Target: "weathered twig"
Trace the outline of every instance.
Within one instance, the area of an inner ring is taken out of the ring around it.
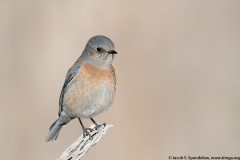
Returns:
[[[81,136],[72,144],[64,151],[58,160],[78,160],[86,154],[88,150],[92,148],[107,132],[110,127],[112,127],[112,125],[103,125],[99,128],[96,130],[94,129],[95,125],[92,125],[89,127],[95,130],[91,132],[92,138],[93,139],[89,139],[89,136],[87,136],[83,137],[83,135]]]

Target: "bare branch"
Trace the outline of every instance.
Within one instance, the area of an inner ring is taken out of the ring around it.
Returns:
[[[88,150],[92,148],[103,136],[107,133],[108,129],[112,127],[112,125],[103,125],[99,128],[96,130],[94,129],[95,125],[92,125],[89,127],[95,130],[91,132],[92,138],[93,139],[89,139],[89,136],[87,136],[83,137],[83,135],[81,136],[72,144],[64,151],[58,160],[78,160],[86,154]]]

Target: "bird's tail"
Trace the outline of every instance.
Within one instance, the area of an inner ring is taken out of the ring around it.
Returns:
[[[49,132],[46,138],[47,143],[48,141],[52,141],[56,140],[60,132],[63,128],[65,125],[60,122],[58,118],[52,125],[49,130]]]

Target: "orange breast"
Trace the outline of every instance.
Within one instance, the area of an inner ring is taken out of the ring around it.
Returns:
[[[83,63],[82,67],[80,71],[80,76],[83,76],[86,80],[91,82],[95,84],[95,85],[99,85],[99,83],[107,83],[112,86],[115,87],[116,83],[116,79],[114,69],[111,65],[109,68],[105,69],[101,69],[97,68],[92,65],[88,63]]]
[[[88,99],[90,95],[101,87],[101,86],[106,85],[110,86],[114,91],[115,89],[116,83],[116,79],[114,69],[111,65],[108,69],[100,69],[95,67],[90,64],[84,62],[81,66],[80,70],[76,75],[72,81],[69,85],[66,94],[65,93],[64,103],[67,108],[73,111],[79,109],[86,99]]]

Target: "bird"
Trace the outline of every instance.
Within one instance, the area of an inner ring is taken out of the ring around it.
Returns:
[[[81,55],[72,66],[68,71],[66,75],[65,81],[62,88],[59,100],[59,104],[58,119],[53,123],[49,129],[49,132],[46,138],[46,142],[56,140],[60,132],[67,123],[76,118],[78,119],[81,125],[83,132],[83,136],[89,136],[90,139],[92,139],[91,132],[93,129],[85,127],[82,122],[82,119],[90,119],[94,124],[96,129],[100,127],[106,123],[98,124],[93,118],[109,108],[113,102],[115,96],[116,90],[116,80],[115,71],[112,62],[116,53],[114,44],[111,39],[105,36],[101,35],[97,35],[89,39]]]

